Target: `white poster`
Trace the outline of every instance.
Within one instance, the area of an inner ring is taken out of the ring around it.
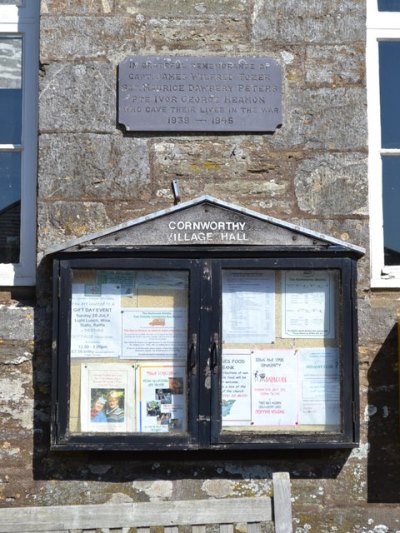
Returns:
[[[266,271],[225,271],[223,277],[223,343],[270,343],[275,341],[275,273]]]
[[[254,352],[252,356],[252,392],[253,396],[252,411],[252,423],[256,426],[294,426],[297,422],[297,409],[298,397],[297,368],[295,350],[264,350]]]
[[[136,411],[135,400],[135,369],[133,365],[119,364],[89,364],[81,364],[81,405],[80,410],[81,426],[82,432],[130,432],[135,431],[135,415]]]
[[[282,326],[282,337],[287,338],[335,338],[334,294],[334,288],[333,273],[321,271],[293,271],[283,273],[283,279]]]
[[[251,350],[225,350],[222,355],[222,399],[221,406],[222,422],[223,426],[231,426],[250,425],[251,421]]]
[[[176,432],[181,433],[187,431],[186,398],[186,370],[185,366],[176,366],[160,362],[159,364],[149,365],[144,364],[139,366],[137,379],[138,403],[138,415],[139,431],[144,432],[158,433],[165,432]]]
[[[315,348],[311,349],[299,349],[299,385],[301,389],[300,393],[299,410],[299,418],[301,424],[334,425],[340,425],[340,382],[339,351],[335,348]]]
[[[317,425],[326,426],[340,426],[340,373],[339,350],[335,348],[301,348],[303,349],[250,350],[228,350],[223,353],[222,360],[223,369],[222,380],[222,426],[289,426],[296,427]]]
[[[87,358],[102,357],[119,357],[121,350],[121,285],[103,284],[74,283],[72,287],[71,318],[71,357],[83,357]]]
[[[138,308],[124,309],[122,313],[122,358],[136,358],[141,359],[186,358],[187,354],[187,308],[178,307],[176,308]]]

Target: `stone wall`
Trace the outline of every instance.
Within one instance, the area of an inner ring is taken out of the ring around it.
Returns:
[[[194,454],[159,456],[122,453],[53,453],[49,451],[49,409],[51,381],[51,288],[49,284],[49,265],[41,258],[50,246],[172,205],[171,180],[178,178],[183,200],[189,200],[204,193],[368,248],[367,147],[365,72],[365,0],[157,0],[41,0],[40,115],[38,201],[38,251],[39,271],[35,305],[31,294],[4,291],[0,293],[0,398],[2,415],[0,419],[0,506],[74,504],[270,494],[272,471],[289,470],[292,479],[294,515],[297,532],[368,532],[400,531],[398,479],[400,475],[396,338],[395,325],[398,302],[397,294],[370,291],[368,255],[359,262],[361,447],[352,451],[315,451],[251,452],[222,455]],[[128,54],[270,56],[283,67],[283,126],[273,134],[233,135],[127,134],[116,125],[116,67]]]

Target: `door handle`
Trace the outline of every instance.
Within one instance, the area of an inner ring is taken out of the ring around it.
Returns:
[[[219,342],[219,338],[218,333],[214,333],[212,339],[212,343],[210,347],[210,368],[211,370],[215,375],[218,371],[218,358]]]
[[[197,334],[193,332],[192,337],[192,341],[189,348],[188,357],[188,368],[190,372],[194,375],[196,374],[197,362]]]

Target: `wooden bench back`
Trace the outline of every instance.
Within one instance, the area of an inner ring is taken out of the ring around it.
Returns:
[[[149,502],[114,504],[36,507],[5,508],[0,510],[0,533],[44,533],[51,532],[66,533],[97,532],[128,533],[131,528],[136,528],[138,533],[150,533],[150,527],[164,528],[164,533],[178,533],[178,526],[192,526],[192,533],[205,533],[207,524],[219,524],[220,533],[233,533],[234,524],[247,524],[247,533],[260,533],[260,523],[273,524],[275,533],[292,533],[291,499],[290,494],[290,482],[288,473],[273,474],[274,497],[247,497],[200,500]]]

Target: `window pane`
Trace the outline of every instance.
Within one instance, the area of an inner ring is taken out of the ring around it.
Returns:
[[[0,39],[0,144],[21,144],[22,110],[22,84],[21,79],[22,39],[20,38],[3,36]]]
[[[400,157],[383,156],[383,214],[385,263],[387,265],[400,265],[400,233],[399,229],[400,211]]]
[[[400,148],[400,107],[399,103],[400,85],[400,41],[381,41],[379,45],[380,88],[381,119],[382,139],[382,147],[387,148]]]
[[[336,300],[339,284],[338,272],[309,270],[305,271],[228,270],[223,273],[223,333],[221,413],[223,431],[292,432],[338,431],[341,425],[339,320]]]
[[[71,346],[70,432],[75,433],[97,432],[104,433],[140,433],[181,434],[187,431],[187,397],[188,307],[188,273],[179,271],[133,270],[117,271],[107,270],[74,270],[71,310]]]
[[[398,0],[378,0],[378,10],[381,11],[400,11],[400,1]]]
[[[0,152],[0,263],[19,263],[20,229],[20,211],[21,189],[20,171],[21,163],[21,154],[17,152]]]

